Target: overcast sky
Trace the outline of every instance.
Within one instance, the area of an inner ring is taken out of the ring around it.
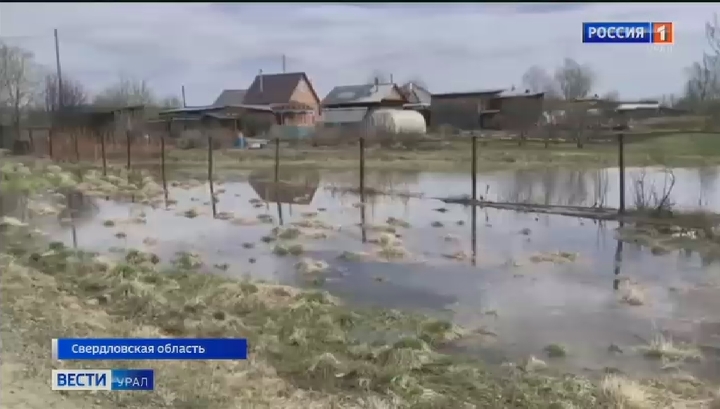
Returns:
[[[700,58],[706,47],[704,24],[720,7],[713,3],[641,4],[405,4],[328,4],[94,3],[4,3],[0,5],[0,39],[34,52],[38,62],[49,70],[55,67],[53,28],[59,29],[62,72],[82,81],[94,93],[115,82],[121,74],[147,80],[159,95],[180,94],[181,85],[185,85],[188,105],[210,104],[223,88],[247,88],[260,68],[267,74],[282,71],[282,54],[287,55],[287,71],[306,71],[322,99],[334,85],[365,83],[375,69],[393,74],[396,81],[420,77],[434,93],[520,86],[522,74],[532,64],[554,69],[566,56],[593,67],[598,76],[596,93],[617,89],[623,98],[653,97],[681,91],[687,65]],[[648,45],[581,44],[582,21],[674,21],[677,38],[671,50],[660,51]]]

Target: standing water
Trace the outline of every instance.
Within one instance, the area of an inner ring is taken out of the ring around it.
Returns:
[[[276,193],[267,186],[272,177],[257,171],[246,181],[229,182],[216,186],[218,214],[231,215],[218,220],[211,217],[207,186],[172,187],[168,195],[177,205],[156,209],[107,201],[97,201],[97,213],[77,217],[75,228],[79,247],[104,252],[134,248],[152,251],[167,261],[178,251],[198,252],[211,270],[227,274],[239,274],[301,286],[317,285],[354,303],[416,310],[444,317],[470,329],[471,333],[448,348],[478,355],[496,363],[544,353],[545,346],[561,343],[568,356],[550,361],[566,370],[600,372],[609,367],[628,372],[655,372],[662,364],[644,358],[642,349],[661,333],[665,338],[697,344],[708,360],[688,366],[702,376],[719,377],[720,325],[720,268],[695,254],[680,251],[657,255],[640,246],[624,244],[620,265],[615,262],[618,244],[614,237],[615,223],[480,208],[477,227],[477,260],[474,266],[468,260],[472,250],[470,208],[446,204],[433,198],[466,195],[470,190],[470,175],[426,173],[367,173],[367,191],[393,192],[387,195],[370,195],[363,206],[353,189],[358,183],[354,172],[326,174],[294,172],[292,176],[282,175],[285,191]],[[478,191],[485,200],[529,203],[615,207],[618,199],[617,170],[578,171],[559,170],[500,172],[478,176]],[[719,210],[718,169],[628,170],[628,206],[666,190],[672,185],[671,200],[675,208]],[[273,255],[274,244],[262,242],[279,223],[288,226],[309,219],[322,221],[322,232],[315,229],[315,237],[302,239],[305,257],[326,261],[330,267],[320,284],[296,272],[297,257]],[[388,232],[388,218],[407,222],[407,226],[395,228],[395,236],[407,253],[401,260],[377,256],[377,240]],[[621,302],[617,289],[619,280],[631,280],[643,295],[633,303]],[[50,232],[53,238],[69,241],[70,234],[66,227],[54,226]],[[371,255],[361,261],[339,257],[348,252]],[[368,243],[363,243],[360,221],[364,217]],[[197,217],[187,217],[189,208],[197,209]],[[230,265],[230,269],[212,269],[213,265]],[[131,222],[144,212],[143,223]],[[106,220],[116,221],[111,228],[104,225]]]

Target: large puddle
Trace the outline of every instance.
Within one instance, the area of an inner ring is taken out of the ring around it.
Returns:
[[[98,200],[76,218],[74,227],[54,225],[47,228],[52,238],[100,252],[132,247],[151,251],[168,261],[177,251],[191,251],[200,254],[210,270],[220,274],[239,274],[301,286],[314,285],[295,271],[296,256],[277,257],[262,239],[279,223],[287,224],[307,218],[307,212],[318,212],[316,218],[334,227],[324,239],[303,240],[305,256],[327,261],[331,266],[321,287],[354,303],[418,310],[448,318],[467,328],[482,329],[454,344],[453,349],[480,355],[493,363],[533,356],[544,357],[543,347],[559,343],[567,346],[568,356],[547,361],[574,372],[601,372],[611,367],[628,373],[655,372],[665,364],[643,358],[635,349],[661,332],[677,342],[685,341],[700,345],[706,359],[683,367],[705,377],[720,377],[718,354],[720,350],[720,267],[687,251],[658,255],[636,245],[619,246],[613,235],[616,225],[560,216],[526,214],[492,209],[476,210],[477,227],[473,238],[471,209],[456,205],[446,205],[434,198],[469,194],[470,175],[423,173],[367,173],[367,187],[399,194],[368,196],[363,210],[359,196],[345,188],[357,186],[357,174],[352,172],[324,174],[296,172],[281,177],[294,188],[274,194],[271,174],[255,173],[248,179],[218,185],[217,212],[230,212],[246,224],[212,218],[208,185],[170,188],[169,197],[178,204],[160,209]],[[489,200],[614,207],[618,200],[617,170],[502,172],[478,176],[478,192]],[[630,170],[628,178],[628,206],[650,193],[638,194],[637,190],[661,190],[675,178],[671,199],[676,208],[720,210],[718,169],[675,169],[672,175],[658,169]],[[411,226],[397,230],[411,256],[399,262],[375,261],[343,261],[338,258],[344,251],[373,252],[378,247],[370,242],[381,233],[360,229],[361,219],[368,225],[384,225],[389,217],[406,220]],[[616,287],[619,276],[631,278],[646,296],[642,305],[632,306],[619,302]],[[559,251],[578,254],[574,262],[538,262],[532,255]],[[275,224],[253,223],[261,213],[272,216]],[[183,216],[181,212],[194,207],[201,211],[195,219]],[[126,222],[141,212],[145,213],[146,224]],[[475,254],[475,262],[448,255]],[[212,266],[224,264],[232,266],[225,272]],[[103,226],[104,220],[116,220],[115,227]],[[617,253],[622,252],[622,263],[616,268]],[[273,202],[251,203],[252,199],[266,199]],[[14,208],[6,203],[0,210]]]

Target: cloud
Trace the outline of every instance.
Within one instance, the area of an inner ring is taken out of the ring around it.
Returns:
[[[284,53],[289,71],[307,71],[322,97],[335,85],[364,82],[375,69],[391,73],[399,80],[414,77],[422,78],[434,92],[447,92],[519,85],[523,72],[532,64],[554,69],[566,56],[591,65],[598,75],[597,93],[617,89],[625,98],[651,96],[680,91],[686,65],[699,58],[704,49],[704,21],[715,11],[712,4],[417,4],[338,3],[334,4],[88,3],[3,3],[0,7],[0,39],[33,51],[39,64],[51,71],[55,65],[53,29],[58,28],[63,71],[87,84],[95,92],[109,85],[122,74],[145,79],[161,94],[178,94],[181,86],[186,85],[189,104],[211,103],[223,88],[246,88],[260,69],[267,73],[280,72]],[[581,24],[585,21],[623,21],[673,21],[676,26],[676,45],[665,51],[642,45],[581,44]]]

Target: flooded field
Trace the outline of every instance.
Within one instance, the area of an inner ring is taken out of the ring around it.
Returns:
[[[535,355],[560,368],[579,373],[603,373],[611,369],[632,374],[683,368],[705,378],[720,378],[720,266],[687,251],[655,254],[648,249],[614,240],[615,224],[557,216],[516,213],[503,210],[477,209],[477,229],[472,229],[472,210],[462,206],[445,204],[433,198],[466,195],[470,190],[469,175],[422,173],[368,173],[366,187],[394,194],[366,196],[364,206],[356,193],[357,175],[353,172],[325,174],[299,172],[281,176],[286,188],[276,194],[271,173],[259,173],[215,185],[217,218],[213,218],[208,185],[203,183],[171,182],[166,206],[155,207],[86,198],[72,225],[51,223],[44,227],[52,239],[110,255],[132,248],[152,252],[167,262],[178,252],[196,252],[208,274],[238,274],[305,287],[321,287],[353,303],[421,311],[449,319],[472,331],[447,349],[477,355],[497,364]],[[479,192],[486,200],[615,207],[619,198],[617,170],[596,171],[503,172],[479,176]],[[630,170],[628,178],[628,207],[639,189],[665,189],[671,177],[676,180],[671,197],[676,209],[720,210],[718,169]],[[288,242],[301,244],[298,251],[279,251],[272,229],[276,236],[289,228],[297,229]],[[699,350],[672,350],[669,342],[693,344]],[[328,264],[308,274],[307,260]],[[18,212],[19,204],[5,203],[1,211]],[[673,353],[680,359],[648,359],[648,355],[669,357]]]

